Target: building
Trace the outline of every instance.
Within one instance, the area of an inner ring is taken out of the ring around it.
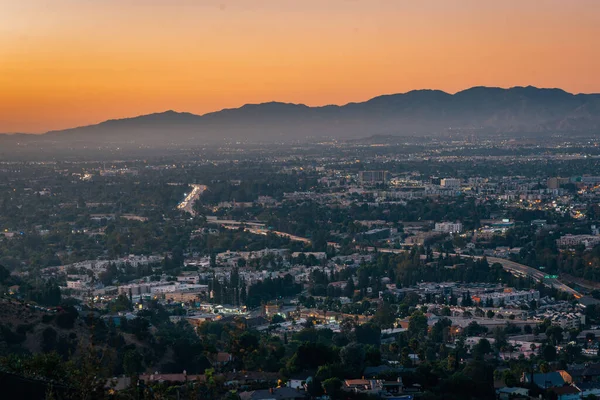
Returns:
[[[569,178],[568,178],[552,177],[554,178],[549,178],[547,181],[547,187],[550,189],[557,189],[566,184],[569,183]]]
[[[594,185],[600,183],[600,176],[583,176],[580,178],[580,182],[589,185]]]
[[[583,245],[587,248],[591,248],[599,244],[600,244],[600,236],[588,235],[574,235],[568,234],[563,236],[556,241],[558,247],[570,247],[574,246]]]
[[[389,179],[389,173],[386,171],[359,171],[359,181],[364,184],[367,183],[386,183]]]
[[[196,273],[185,273],[177,277],[177,281],[181,283],[190,284],[199,284],[200,280],[200,276]]]
[[[503,387],[496,390],[496,395],[499,400],[511,400],[526,399],[530,399],[529,394],[529,390],[525,388],[515,387]]]
[[[218,352],[213,363],[214,366],[218,366],[220,367],[225,365],[233,361],[233,357],[232,354],[225,352]]]
[[[307,398],[307,394],[305,391],[301,391],[287,387],[282,387],[278,388],[273,388],[269,389],[259,390],[238,393],[241,400],[299,400]]]
[[[445,179],[441,179],[440,184],[442,187],[454,189],[460,188],[461,184],[461,180],[460,179],[452,178],[443,178]]]
[[[314,257],[318,260],[322,260],[327,258],[327,253],[325,252],[293,252],[291,255],[292,258],[297,258],[303,255],[307,258],[311,256],[311,255]]]
[[[383,380],[352,379],[344,380],[343,390],[357,393],[370,394],[378,394],[383,391]]]
[[[527,291],[507,291],[503,292],[487,293],[480,294],[475,298],[484,305],[490,301],[494,307],[504,304],[516,302],[529,302],[533,300],[539,301],[540,295],[539,291],[535,290],[531,290]]]
[[[265,304],[264,307],[264,313],[262,313],[266,316],[271,316],[280,312],[281,308],[281,306],[277,304]]]
[[[564,329],[578,329],[585,324],[586,319],[584,314],[577,312],[566,313],[562,312],[558,312],[554,313],[545,313],[544,318],[550,320],[552,325],[559,326]]]
[[[458,222],[454,223],[450,222],[442,222],[440,223],[436,223],[435,226],[434,231],[442,233],[461,233],[463,228],[462,223]]]
[[[550,389],[551,392],[553,392],[558,400],[580,400],[580,390],[573,386],[564,386],[562,387],[555,387]]]
[[[388,228],[381,228],[377,229],[372,229],[366,232],[364,232],[356,236],[365,240],[378,240],[385,239],[390,237],[391,230]]]
[[[540,388],[544,389],[560,387],[564,386],[566,382],[564,380],[563,376],[558,372],[551,372],[547,373],[537,373],[533,374],[533,383]],[[523,373],[521,380],[522,382],[527,383],[531,382],[531,373]]]

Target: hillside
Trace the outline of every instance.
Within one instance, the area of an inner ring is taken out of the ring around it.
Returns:
[[[578,132],[593,133],[600,130],[600,94],[572,94],[559,89],[541,89],[533,87],[516,87],[508,89],[484,87],[474,87],[452,95],[438,90],[418,90],[405,93],[380,96],[361,103],[351,103],[341,106],[310,107],[305,105],[274,102],[259,104],[250,104],[237,108],[200,115],[170,111],[117,120],[109,120],[99,124],[52,132],[34,137],[15,135],[12,140],[29,141],[40,143],[67,143],[71,145],[78,143],[105,144],[114,143],[155,146],[218,143],[227,140],[256,142],[299,141],[324,138],[345,139],[359,138],[374,135],[417,135],[467,131],[502,133],[536,133],[540,134]]]

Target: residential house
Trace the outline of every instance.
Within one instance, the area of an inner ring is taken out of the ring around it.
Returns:
[[[561,387],[565,385],[565,381],[562,375],[558,372],[550,372],[546,373],[537,373],[533,374],[533,383],[539,387],[544,389],[556,387]],[[522,382],[527,383],[531,383],[531,374],[527,373],[523,373]]]
[[[287,387],[282,387],[280,388],[274,388],[262,390],[257,390],[253,391],[243,392],[239,394],[241,400],[303,400],[307,398],[306,392],[291,388]]]
[[[571,386],[563,386],[561,387],[554,387],[549,390],[557,395],[557,400],[580,400],[580,391],[577,387]]]

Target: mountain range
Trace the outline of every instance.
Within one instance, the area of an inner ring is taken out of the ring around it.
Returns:
[[[145,145],[218,143],[226,140],[260,142],[265,141],[298,141],[329,138],[336,139],[350,139],[378,135],[432,135],[450,132],[531,133],[600,133],[600,94],[572,94],[560,89],[542,89],[529,86],[509,88],[475,87],[453,94],[437,90],[416,90],[405,93],[379,96],[364,102],[314,107],[298,104],[275,102],[252,104],[202,115],[171,111],[103,122],[98,124],[51,132],[36,136],[35,141],[102,143],[124,143]],[[18,135],[21,141],[26,135]]]

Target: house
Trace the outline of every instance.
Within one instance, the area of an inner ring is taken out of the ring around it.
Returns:
[[[310,378],[308,374],[296,374],[298,375],[294,375],[288,380],[287,385],[287,387],[294,389],[304,389],[306,383]]]
[[[223,366],[227,364],[233,360],[233,356],[229,353],[223,352],[218,352],[215,358],[213,365],[218,366]]]
[[[388,381],[384,381],[382,385],[383,391],[385,393],[389,396],[393,396],[398,395],[403,393],[404,385],[403,387],[403,382],[401,377],[399,377],[395,380]]]
[[[172,382],[176,383],[198,381],[204,382],[206,379],[205,375],[187,375],[185,371],[183,373],[169,374],[161,374],[157,373],[153,374],[143,374],[139,376],[139,380],[147,384],[154,382]]]
[[[382,365],[378,366],[372,366],[366,367],[363,374],[367,378],[372,378],[370,379],[376,378],[383,374],[391,374],[398,373],[402,371],[402,369],[387,365]]]
[[[557,396],[558,400],[580,400],[580,390],[573,386],[563,386],[561,387],[555,387],[548,390],[554,392]]]
[[[582,367],[584,368],[568,368],[568,374],[572,377],[572,382],[578,383],[585,382],[600,382],[600,363],[595,363],[593,364],[587,364]]]
[[[504,387],[496,390],[497,398],[499,400],[510,400],[529,399],[529,390],[525,388],[513,387]]]
[[[587,398],[588,396],[593,395],[597,397],[600,397],[600,383],[594,382],[587,382],[583,383],[579,383],[574,385],[582,392],[580,394],[583,399]]]
[[[344,390],[358,393],[375,394],[380,393],[383,389],[383,381],[379,380],[357,379],[348,379],[350,380],[345,380],[343,388]]]
[[[275,373],[256,371],[239,371],[235,372],[229,372],[225,374],[225,384],[228,386],[236,386],[254,384],[258,383],[268,385],[274,385],[277,383],[279,375]]]
[[[561,387],[565,385],[565,381],[562,375],[558,372],[550,372],[546,373],[537,373],[533,374],[533,383],[539,387],[546,389],[546,388]],[[527,373],[523,373],[522,382],[529,383],[531,382],[531,375]]]
[[[280,388],[274,388],[262,390],[257,390],[253,391],[243,392],[239,394],[241,400],[302,400],[307,399],[306,392],[294,389],[287,387],[282,387]]]

